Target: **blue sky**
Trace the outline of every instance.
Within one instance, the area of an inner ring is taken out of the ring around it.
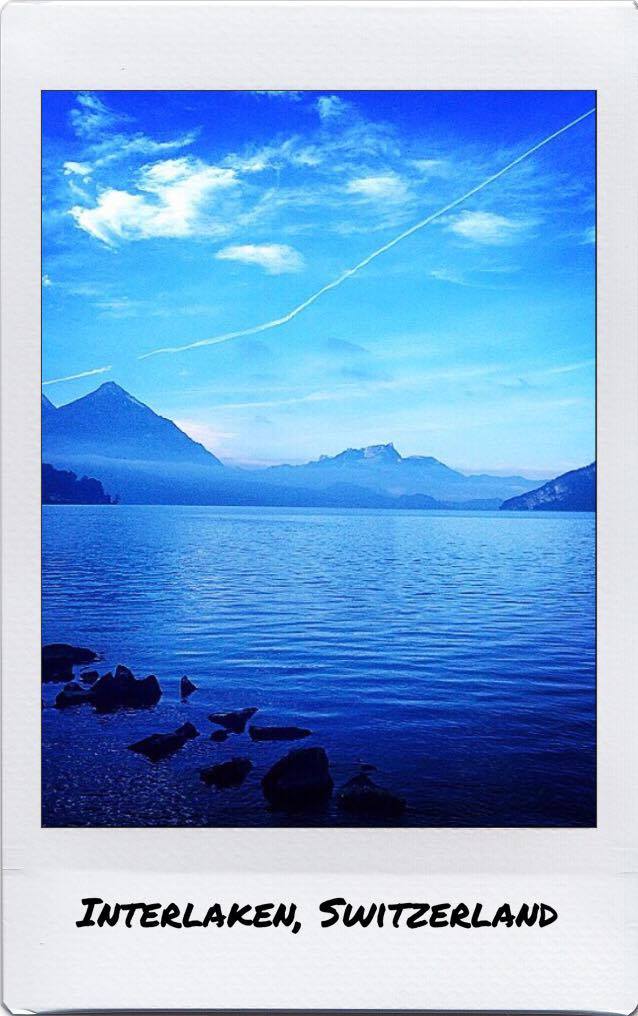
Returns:
[[[255,464],[306,460],[350,447],[393,441],[402,454],[427,454],[467,471],[512,471],[547,477],[594,459],[595,348],[594,117],[589,116],[460,205],[406,238],[283,323],[236,338],[225,337],[280,319],[389,241],[477,185],[538,142],[596,105],[593,92],[45,92],[43,98],[43,375],[47,397],[61,405],[111,379],[177,423],[226,461]]]

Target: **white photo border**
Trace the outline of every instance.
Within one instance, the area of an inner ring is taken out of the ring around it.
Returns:
[[[637,53],[638,12],[632,3],[233,3],[123,3],[109,2],[11,3],[3,11],[2,232],[3,609],[4,1003],[12,1011],[108,1009],[466,1009],[632,1011],[638,1002],[638,930],[632,918],[638,904],[638,813],[634,774],[638,771],[635,609],[638,593],[635,506],[638,501],[638,317],[635,166],[638,162],[638,99],[633,76]],[[598,279],[597,388],[598,536],[597,546],[598,826],[590,829],[42,829],[40,820],[40,97],[42,89],[325,89],[592,90],[598,95]],[[477,938],[457,933],[322,932],[313,916],[318,901],[338,894],[359,901],[416,897],[427,899],[544,899],[562,915],[553,928],[519,937],[503,930]],[[75,927],[83,895],[115,899],[296,899],[307,915],[302,935],[259,934],[258,951],[251,933],[158,935],[126,929],[89,934]]]

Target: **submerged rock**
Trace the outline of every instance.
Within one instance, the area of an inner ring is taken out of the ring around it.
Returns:
[[[406,805],[405,800],[382,788],[372,781],[366,773],[362,773],[349,780],[339,792],[338,801],[340,807],[352,814],[364,817],[379,818],[398,818],[404,813]]]
[[[88,648],[78,647],[63,643],[55,643],[42,646],[42,682],[71,681],[73,674],[73,666],[91,663],[98,659],[98,655]]]
[[[211,733],[210,738],[211,741],[219,743],[223,742],[227,740],[229,735],[226,730],[216,730]]]
[[[301,739],[311,735],[312,731],[307,729],[294,726],[282,726],[260,727],[252,725],[249,728],[249,735],[253,741],[263,741],[292,740]]]
[[[326,803],[332,794],[333,781],[330,775],[328,758],[323,748],[310,748],[293,750],[277,762],[262,779],[262,787],[265,796],[274,808],[293,811]]]
[[[246,758],[235,758],[229,761],[217,764],[200,771],[200,777],[207,786],[214,786],[219,789],[235,788],[241,785],[252,768],[252,762]]]
[[[187,676],[183,676],[180,681],[180,695],[182,699],[186,699],[188,697],[197,690],[197,686],[192,682],[190,680]]]
[[[122,707],[137,708],[155,705],[160,699],[162,692],[157,678],[153,675],[137,680],[128,668],[118,665],[114,675],[110,673],[105,674],[92,686],[91,691],[96,710],[100,712],[107,712]]]
[[[244,732],[247,721],[259,710],[256,708],[247,708],[242,710],[225,713],[217,713],[209,715],[209,720],[220,725],[230,732],[239,734]]]
[[[64,687],[57,695],[54,703],[56,708],[61,709],[84,703],[91,703],[93,698],[91,688],[86,688],[75,682],[71,682]]]
[[[155,733],[129,746],[129,750],[144,755],[152,761],[158,761],[173,754],[182,747],[189,740],[200,735],[192,723],[187,723],[170,733]]]
[[[99,676],[99,672],[96,670],[88,670],[90,671],[85,671],[80,674],[80,680],[85,684],[89,685],[93,684],[98,680]]]

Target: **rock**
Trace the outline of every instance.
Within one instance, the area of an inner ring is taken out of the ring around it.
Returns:
[[[129,746],[129,750],[144,755],[152,761],[158,761],[173,754],[185,744],[187,740],[197,737],[199,733],[192,724],[186,723],[172,733],[155,733]]]
[[[187,676],[183,676],[180,681],[180,695],[182,699],[188,698],[193,692],[197,690],[197,686],[193,683],[190,680]]]
[[[88,670],[90,671],[85,671],[80,674],[80,680],[84,683],[89,685],[93,684],[98,680],[99,676],[98,671],[94,670]]]
[[[249,735],[253,741],[263,741],[292,740],[301,739],[311,735],[311,731],[307,729],[294,726],[287,726],[257,727],[252,724],[249,728]]]
[[[247,708],[242,710],[226,713],[209,714],[209,720],[220,725],[230,732],[239,734],[244,732],[247,721],[258,711],[257,708]]]
[[[85,688],[75,682],[71,682],[64,687],[57,695],[54,703],[56,708],[60,709],[79,704],[92,702],[93,697],[91,688]]]
[[[405,811],[406,803],[403,799],[375,784],[364,772],[349,780],[339,792],[338,801],[340,807],[352,814],[364,817],[385,818],[399,818]]]
[[[91,690],[95,707],[98,712],[107,712],[122,707],[137,708],[155,705],[160,699],[162,692],[157,678],[153,675],[137,680],[129,669],[120,665],[116,669],[115,675],[108,673],[104,675],[92,686]]]
[[[226,730],[216,730],[211,733],[210,738],[211,741],[219,743],[223,742],[227,740],[229,735]]]
[[[174,732],[182,736],[186,739],[193,739],[201,735],[200,733],[192,723],[186,722]]]
[[[211,766],[200,771],[200,778],[209,786],[214,786],[220,789],[233,788],[241,785],[252,768],[252,762],[246,758],[235,758],[229,761]]]
[[[292,811],[326,803],[332,794],[333,781],[330,775],[328,758],[323,748],[310,748],[293,750],[277,762],[262,779],[262,787],[265,796],[274,808]]]
[[[42,682],[70,681],[73,675],[72,666],[90,663],[98,659],[97,654],[88,648],[80,647],[75,647],[69,644],[55,643],[42,646]]]

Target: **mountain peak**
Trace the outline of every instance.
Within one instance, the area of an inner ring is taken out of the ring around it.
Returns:
[[[113,381],[108,381],[86,395],[62,406],[54,412],[46,411],[47,421],[51,421],[44,436],[48,456],[63,465],[68,465],[71,457],[74,461],[91,462],[96,459],[142,462],[170,462],[185,465],[221,465],[220,461],[200,443],[194,441],[170,420],[161,416]]]
[[[147,408],[144,403],[141,402],[122,387],[113,381],[103,382],[97,389],[88,394],[85,398],[93,398],[106,396],[113,399],[113,398],[132,403]]]
[[[321,464],[335,463],[340,464],[347,464],[367,461],[371,462],[391,464],[401,461],[401,456],[397,451],[394,445],[391,441],[390,443],[373,445],[358,448],[349,448],[333,456],[321,455],[317,461]]]
[[[392,441],[390,443],[367,446],[362,449],[364,459],[371,459],[382,460],[388,462],[395,462],[401,460],[401,456],[396,449]]]

